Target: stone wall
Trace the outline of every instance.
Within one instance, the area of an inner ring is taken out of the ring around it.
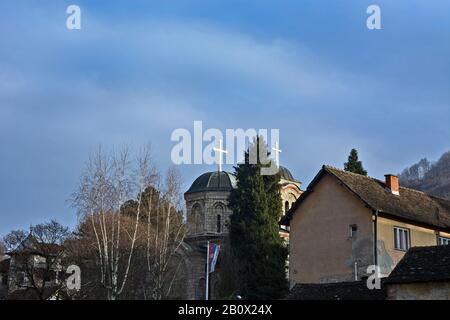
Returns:
[[[203,233],[218,233],[217,227],[218,215],[221,215],[221,233],[227,233],[228,231],[227,225],[232,212],[228,207],[228,202],[229,192],[213,192],[202,192],[191,194],[185,196],[187,212],[187,220],[188,226],[195,224],[195,219],[193,212],[195,207],[200,207],[201,211],[202,226],[202,230],[198,230],[194,233],[195,228],[189,228],[190,234]]]
[[[182,251],[185,261],[183,270],[181,271],[184,275],[185,283],[184,293],[182,298],[189,300],[205,300],[206,256],[206,247],[208,241],[223,246],[224,240],[226,236],[222,235],[204,235],[202,236],[191,236],[186,239]],[[213,299],[217,298],[217,287],[220,277],[220,266],[221,254],[219,258],[216,272],[210,274],[210,299]]]
[[[387,299],[390,300],[450,300],[450,280],[445,282],[427,282],[421,283],[399,284],[392,284],[388,285],[387,292]]]

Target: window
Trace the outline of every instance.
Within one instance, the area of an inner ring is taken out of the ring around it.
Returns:
[[[438,237],[438,245],[450,245],[450,238],[440,237]]]
[[[217,214],[217,233],[221,233],[222,231],[221,217],[220,213],[218,216]]]
[[[201,233],[203,230],[203,220],[202,209],[199,204],[195,204],[192,209],[190,220],[190,229],[191,233],[196,234]]]
[[[223,232],[223,223],[222,221],[224,216],[225,210],[225,206],[221,203],[219,202],[214,205],[212,214],[215,214],[216,218],[216,233],[220,233]],[[211,227],[211,231],[215,230],[214,229],[214,224],[212,224]],[[212,215],[211,219],[213,217]],[[214,221],[213,219],[212,222]]]
[[[349,226],[349,237],[351,238],[355,238],[357,235],[357,225],[354,224]]]
[[[409,230],[404,228],[394,227],[394,248],[398,250],[407,251],[410,247],[410,232]]]
[[[288,201],[286,201],[285,204],[285,212],[286,214],[289,210],[289,208],[290,206]]]
[[[16,276],[16,277],[15,281],[18,286],[21,286],[25,284],[25,277],[24,272],[19,272]]]
[[[54,277],[55,276],[53,271],[47,271],[49,272],[44,272],[43,279],[44,282],[51,282]]]

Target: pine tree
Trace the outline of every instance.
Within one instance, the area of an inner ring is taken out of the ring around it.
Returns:
[[[253,141],[245,155],[245,162],[235,167],[237,182],[237,188],[230,193],[229,205],[233,212],[230,218],[230,241],[232,256],[236,259],[239,278],[239,291],[244,299],[275,299],[280,298],[286,293],[287,285],[285,263],[287,256],[287,251],[279,235],[279,226],[278,222],[282,211],[279,183],[279,174],[270,176],[260,174],[263,162],[258,156],[256,165],[251,163],[250,157],[256,149],[259,155],[268,155],[267,147],[262,137],[259,137]]]
[[[362,163],[358,158],[358,154],[357,150],[353,148],[350,153],[348,159],[348,163],[347,161],[344,165],[344,170],[346,171],[355,173],[367,176],[367,172],[363,167]]]

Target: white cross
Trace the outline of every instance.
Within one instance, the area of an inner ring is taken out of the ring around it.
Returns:
[[[223,149],[222,140],[219,140],[219,148],[214,147],[213,149],[214,151],[219,153],[219,172],[222,172],[222,154],[226,154],[229,152]]]
[[[283,150],[279,149],[279,144],[277,141],[275,144],[275,148],[272,147],[272,150],[275,151],[275,162],[277,166],[278,168],[279,166],[279,155],[282,151]]]

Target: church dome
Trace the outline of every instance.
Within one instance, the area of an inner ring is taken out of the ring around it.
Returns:
[[[299,181],[295,180],[291,172],[285,167],[281,166],[279,167],[279,171],[281,179],[281,180],[285,180],[293,182],[297,182]]]
[[[235,176],[231,173],[227,172],[221,172],[215,171],[217,172],[210,172],[203,174],[196,179],[193,183],[189,189],[185,194],[209,191],[230,191],[236,187],[236,180]]]

